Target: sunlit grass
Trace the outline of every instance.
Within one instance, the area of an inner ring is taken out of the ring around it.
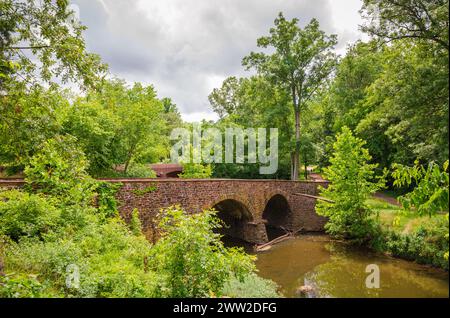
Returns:
[[[400,233],[411,233],[420,226],[444,217],[444,214],[438,214],[432,217],[426,216],[419,216],[416,211],[412,210],[405,210],[401,207],[387,202],[381,199],[377,198],[372,198],[367,200],[367,204],[373,209],[379,212],[379,215],[378,215],[380,223],[384,226]]]

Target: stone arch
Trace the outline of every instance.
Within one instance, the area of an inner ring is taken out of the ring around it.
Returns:
[[[212,205],[212,208],[217,211],[217,216],[225,223],[223,228],[219,230],[220,234],[227,236],[233,239],[236,239],[252,243],[256,243],[265,242],[267,239],[265,231],[261,232],[261,228],[257,223],[253,222],[253,215],[247,205],[234,198],[226,198]]]
[[[178,178],[178,175],[182,173],[182,171],[169,171],[171,172],[167,172],[164,176],[166,178]]]
[[[285,229],[292,230],[293,216],[291,208],[288,201],[288,197],[283,193],[278,192],[278,193],[271,194],[266,202],[262,216],[264,222],[266,227],[267,235],[269,240],[273,239],[281,235],[285,234]]]

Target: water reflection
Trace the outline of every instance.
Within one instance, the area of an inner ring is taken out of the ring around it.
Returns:
[[[272,279],[280,285],[282,293],[288,297],[297,297],[296,291],[299,287],[305,285],[312,287],[313,291],[310,295],[321,297],[448,297],[448,273],[443,271],[374,253],[365,249],[354,248],[344,243],[332,242],[325,236],[301,236],[281,243],[272,247],[269,251],[258,254],[257,266],[261,276]],[[377,264],[380,269],[380,289],[366,289],[365,281],[368,274],[365,270],[368,264]]]

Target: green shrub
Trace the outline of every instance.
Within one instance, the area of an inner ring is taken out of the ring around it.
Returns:
[[[234,276],[241,280],[248,274],[256,270],[253,261],[254,257],[246,254],[241,248],[225,248],[220,239],[220,235],[214,232],[220,225],[220,221],[212,210],[205,210],[204,212],[192,215],[188,215],[178,207],[174,207],[164,210],[159,226],[163,235],[151,250],[149,262],[151,268],[163,278],[159,289],[162,297],[206,297],[210,295],[221,296],[224,284]]]
[[[427,167],[421,166],[417,160],[414,167],[404,166],[400,164],[393,164],[394,171],[392,175],[394,178],[394,185],[400,187],[405,186],[409,186],[414,183],[416,184],[413,190],[398,198],[405,210],[416,208],[419,215],[432,215],[438,212],[449,210],[449,177],[448,170],[449,162],[448,160],[443,164],[442,169],[435,162],[430,162]]]
[[[131,218],[129,226],[132,233],[137,236],[142,235],[142,225],[139,216],[139,212],[137,208],[133,209]]]
[[[23,236],[34,236],[41,237],[46,233],[54,229],[58,222],[60,211],[54,205],[55,201],[38,194],[31,194],[18,190],[9,190],[0,193],[0,234],[9,236],[11,239],[16,240]]]
[[[181,178],[202,179],[206,178],[210,178],[213,172],[212,169],[211,165],[205,165],[197,163],[186,163],[184,164],[183,165],[183,172],[178,176]]]
[[[377,232],[372,235],[373,239],[370,243],[371,247],[379,251],[388,253],[394,256],[417,262],[423,264],[428,264],[448,270],[449,267],[448,260],[445,256],[448,252],[449,248],[448,229],[449,224],[447,219],[430,219],[430,222],[419,226],[415,231],[409,234],[398,233],[392,230],[387,230],[379,226]]]
[[[34,154],[25,168],[25,179],[30,190],[32,188],[42,193],[49,194],[57,196],[61,199],[65,199],[79,203],[90,202],[93,196],[92,189],[96,182],[88,175],[86,171],[88,163],[83,152],[78,148],[76,138],[67,135],[65,136],[58,135],[43,143],[39,151]]]
[[[44,292],[58,294],[65,297],[153,297],[157,295],[156,286],[158,279],[155,273],[145,270],[145,260],[151,247],[150,243],[142,236],[137,237],[130,232],[123,220],[118,217],[109,219],[104,223],[91,223],[74,233],[69,231],[56,240],[43,242],[30,239],[24,239],[17,243],[12,242],[5,252],[5,265],[7,271],[38,274],[38,278],[42,285],[47,286]],[[77,289],[66,285],[67,271],[69,265],[76,266],[79,271],[79,285]]]
[[[447,159],[442,166],[442,170],[435,162],[430,162],[427,167],[421,166],[417,160],[413,167],[404,166],[399,164],[393,164],[394,171],[392,175],[394,178],[394,185],[400,187],[415,184],[413,190],[400,197],[399,200],[405,210],[414,208],[420,216],[425,215],[430,216],[430,222],[422,225],[410,235],[406,236],[394,237],[389,240],[388,249],[392,254],[412,259],[422,263],[432,264],[443,268],[448,269],[449,242],[449,224],[448,220],[449,198],[449,177],[448,170],[449,162]],[[444,218],[431,219],[431,217],[442,211],[447,212]]]
[[[224,286],[222,293],[224,295],[235,298],[277,298],[281,296],[277,291],[278,286],[273,281],[260,277],[253,273],[252,274],[246,275],[242,281],[233,276]]]
[[[84,159],[65,152],[75,151],[73,141],[69,137],[67,145],[59,138],[48,141],[32,159],[26,170],[29,191],[38,190],[38,195],[15,190],[3,192],[0,201],[0,237],[2,241],[0,252],[6,276],[0,283],[0,295],[7,297],[200,297],[211,295],[221,295],[224,284],[234,277],[241,280],[254,271],[253,257],[236,248],[228,249],[223,246],[219,235],[214,232],[219,226],[219,221],[211,210],[189,216],[179,209],[168,209],[162,216],[160,227],[163,236],[153,247],[142,234],[137,209],[133,212],[131,224],[127,225],[116,213],[117,204],[114,198],[114,187],[109,184],[94,182],[85,172]],[[76,284],[68,284],[69,269],[76,269]]]
[[[99,212],[106,216],[114,216],[118,214],[118,210],[117,201],[115,197],[118,190],[122,187],[123,183],[114,183],[108,182],[98,181],[96,186],[95,191],[97,195],[97,203]]]
[[[51,297],[55,295],[45,293],[44,288],[40,282],[36,279],[36,275],[30,275],[18,275],[0,276],[0,298],[30,298],[47,297]]]
[[[148,164],[147,164],[134,163],[129,166],[125,175],[126,177],[137,178],[156,178],[156,172],[150,168]]]

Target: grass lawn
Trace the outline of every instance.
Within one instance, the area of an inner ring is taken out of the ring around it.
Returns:
[[[387,227],[397,232],[406,234],[414,231],[418,227],[423,224],[429,223],[445,217],[445,213],[435,215],[431,217],[427,216],[418,216],[416,212],[412,210],[404,210],[400,207],[396,205],[387,202],[381,199],[377,198],[372,198],[367,201],[367,203],[370,207],[379,212],[379,219],[382,224]]]

